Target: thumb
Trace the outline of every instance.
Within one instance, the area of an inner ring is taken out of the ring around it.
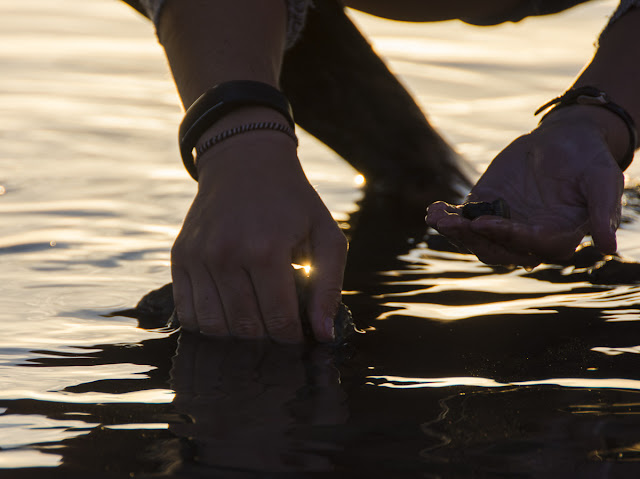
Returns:
[[[621,211],[621,201],[624,185],[624,176],[618,168],[605,167],[592,169],[586,176],[585,190],[590,223],[590,232],[596,247],[604,254],[613,254],[617,251],[616,231],[620,221]]]
[[[312,329],[317,340],[323,342],[334,341],[334,319],[341,301],[341,292],[348,247],[347,240],[337,227],[336,232],[329,235],[314,238],[312,244],[312,263],[311,267],[308,311]]]

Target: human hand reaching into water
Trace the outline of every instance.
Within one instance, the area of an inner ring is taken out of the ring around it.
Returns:
[[[312,267],[307,311],[315,337],[320,341],[332,341],[333,317],[339,305],[347,247],[346,239],[304,174],[297,157],[295,142],[282,132],[261,130],[241,133],[212,147],[197,160],[198,191],[172,250],[172,268],[174,295],[179,320],[185,329],[215,336],[232,336],[240,338],[269,338],[281,342],[301,342],[302,336],[292,264],[310,262]],[[185,109],[212,87],[229,81],[246,80],[263,83],[277,89],[284,52],[287,27],[287,3],[250,0],[238,2],[182,0],[164,4],[157,28]],[[266,122],[289,124],[288,120],[275,110],[248,102],[244,107],[225,112],[200,139],[200,144],[230,129],[253,123]]]
[[[485,263],[533,267],[542,262],[564,259],[571,256],[585,235],[591,234],[595,244],[603,254],[613,254],[616,250],[616,230],[620,221],[621,198],[624,182],[622,173],[615,158],[622,157],[627,139],[624,124],[610,112],[590,106],[573,106],[555,111],[537,128],[530,133],[517,139],[496,157],[469,194],[467,201],[492,201],[502,197],[510,206],[511,219],[484,215],[470,221],[462,216],[462,207],[438,201],[428,207],[426,222],[454,242],[467,248]]]
[[[243,134],[225,141],[208,152],[198,161],[199,189],[172,250],[172,271],[177,312],[184,329],[214,336],[232,336],[242,338],[268,337],[279,342],[301,342],[302,336],[292,264],[311,262],[312,266],[308,313],[315,337],[320,341],[333,340],[333,318],[340,302],[343,273],[347,250],[346,239],[318,195],[306,178],[298,160],[294,141],[280,132],[261,131]]]

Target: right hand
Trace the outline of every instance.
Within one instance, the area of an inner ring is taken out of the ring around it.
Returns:
[[[441,202],[430,205],[427,214],[427,223],[449,238],[473,252],[482,261],[488,264],[519,265],[527,267],[534,267],[544,261],[553,262],[569,259],[586,234],[591,234],[595,245],[602,254],[608,255],[616,253],[616,230],[620,222],[624,178],[615,158],[621,157],[629,141],[623,124],[616,116],[604,109],[591,106],[578,105],[556,110],[533,131],[515,140],[495,158],[468,196],[467,201],[492,201],[498,198],[504,199],[511,208],[511,219],[485,215],[472,220],[464,218],[462,207]]]
[[[172,250],[172,272],[175,303],[182,327],[208,335],[254,339],[268,337],[279,342],[299,342],[303,339],[291,263],[311,262],[311,284],[308,301],[309,317],[315,337],[320,341],[331,341],[333,337],[333,319],[340,301],[347,246],[346,239],[316,192],[306,178],[297,157],[295,146],[291,139],[279,132],[257,131],[239,135],[220,143],[204,154],[198,162],[199,188]]]

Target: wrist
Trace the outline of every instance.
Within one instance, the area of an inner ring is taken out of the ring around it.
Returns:
[[[242,125],[259,122],[273,122],[288,125],[288,121],[285,116],[274,110],[266,107],[256,106],[247,106],[236,110],[226,115],[206,130],[199,138],[195,145],[196,150],[200,148],[208,141],[223,132]],[[196,157],[196,165],[199,164]]]
[[[246,107],[233,112],[213,125],[200,137],[195,146],[197,153],[194,160],[199,177],[203,169],[217,169],[209,166],[218,163],[225,163],[226,152],[230,148],[234,149],[238,155],[231,155],[246,166],[246,151],[253,150],[252,156],[261,157],[270,150],[283,148],[292,150],[294,156],[297,156],[296,152],[298,141],[294,131],[289,125],[285,117],[276,111],[263,107]],[[284,142],[282,147],[280,142]]]
[[[621,106],[613,101],[606,92],[595,86],[585,85],[569,89],[562,95],[551,100],[539,108],[534,114],[537,115],[551,107],[553,108],[543,116],[543,120],[552,113],[572,106],[571,112],[565,115],[575,115],[577,111],[582,114],[583,123],[589,123],[599,130],[620,168],[624,171],[632,162],[638,143],[638,135],[634,120],[628,112]],[[621,135],[618,128],[619,122],[623,123],[627,133],[626,150],[620,155],[618,151],[621,143]],[[605,110],[619,119],[618,123],[610,116],[601,111],[594,111],[592,107],[597,107],[601,110]]]
[[[293,140],[281,132],[266,130],[258,130],[235,136],[206,151],[196,162],[199,189],[207,189],[223,184],[227,185],[254,181],[265,182],[275,179],[284,180],[292,175],[297,176],[304,175],[297,153],[297,148]]]
[[[234,112],[248,108],[267,108],[273,110],[286,119],[290,130],[290,136],[296,139],[293,131],[295,127],[291,105],[285,96],[277,89],[267,84],[250,80],[235,80],[222,83],[210,88],[197,99],[187,110],[179,128],[179,142],[181,156],[186,169],[194,179],[198,180],[198,174],[193,155],[193,150],[206,131]],[[238,134],[237,128],[242,132],[248,131],[243,126],[237,127],[230,134],[225,133],[220,141]],[[260,129],[264,128],[264,122],[257,122],[261,124]],[[267,122],[275,126],[275,122]]]
[[[545,117],[538,127],[539,129],[554,128],[560,126],[584,127],[601,136],[603,140],[607,145],[612,155],[619,164],[622,164],[630,142],[633,141],[628,132],[624,121],[614,113],[604,108],[590,105],[585,105],[575,104],[552,110]]]

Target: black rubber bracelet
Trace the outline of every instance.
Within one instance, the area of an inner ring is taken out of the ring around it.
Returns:
[[[634,120],[626,110],[611,100],[606,93],[595,87],[590,86],[586,86],[568,90],[563,95],[552,100],[540,107],[533,115],[537,115],[548,108],[554,107],[542,117],[541,122],[545,119],[546,116],[556,109],[576,104],[597,106],[605,108],[617,115],[625,124],[627,128],[629,136],[629,144],[625,153],[619,164],[622,171],[626,170],[630,165],[633,160],[634,154],[638,144],[638,135]]]
[[[180,151],[184,166],[192,177],[197,181],[198,177],[193,151],[195,146],[203,133],[224,116],[240,108],[248,106],[260,106],[270,108],[280,113],[285,117],[291,128],[295,128],[291,106],[286,97],[277,89],[265,83],[246,80],[239,80],[222,83],[209,89],[192,104],[187,111],[179,129],[179,141]]]

